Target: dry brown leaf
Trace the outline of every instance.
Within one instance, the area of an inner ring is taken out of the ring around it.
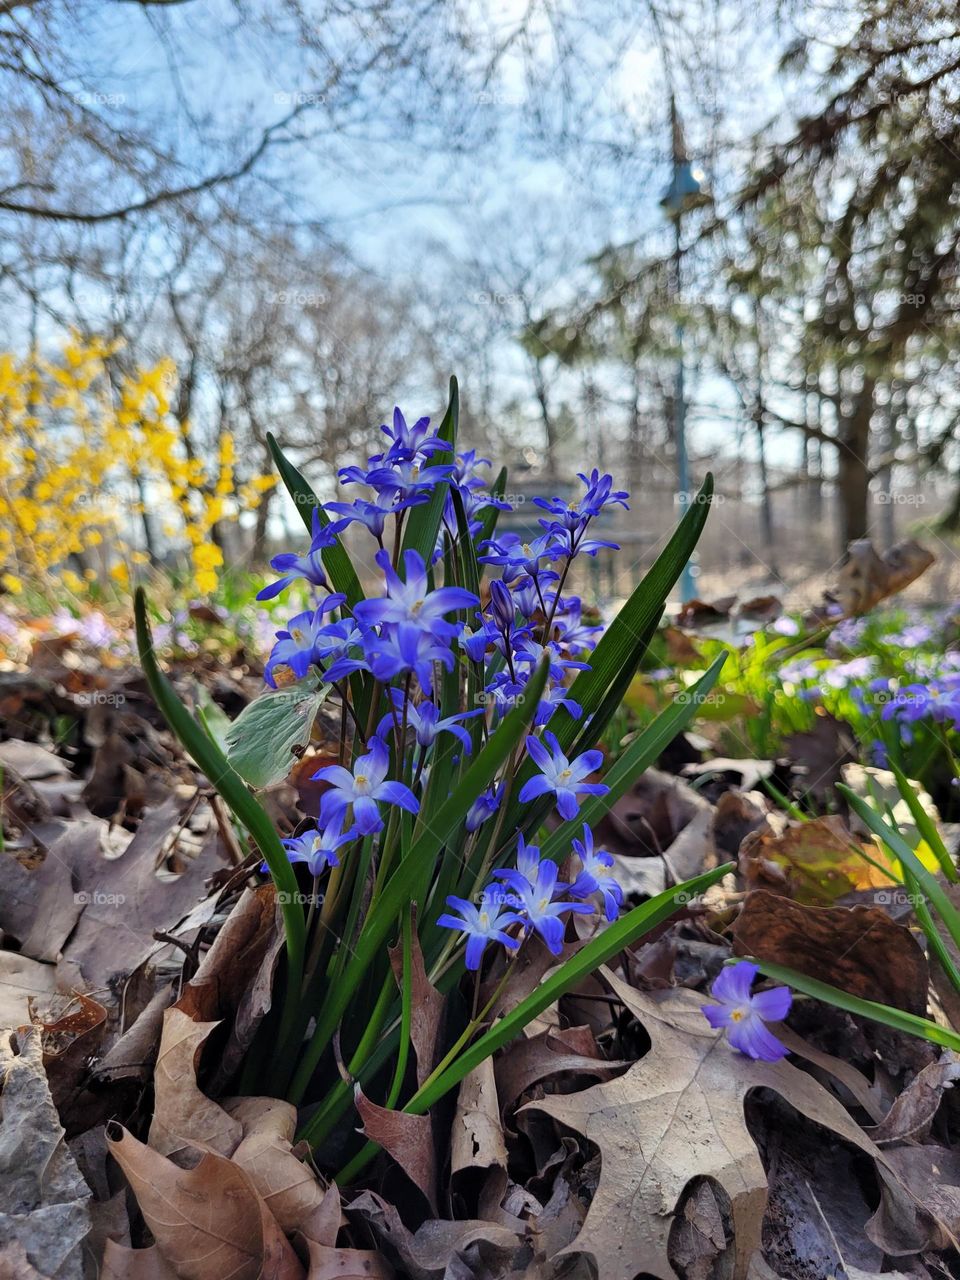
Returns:
[[[445,1003],[445,999],[429,980],[425,968],[414,916],[412,928],[411,968],[412,1008],[410,1037],[416,1057],[416,1072],[418,1085],[422,1085],[435,1064],[437,1045]],[[390,960],[398,985],[402,988],[403,977],[402,966],[402,944],[398,944],[389,951]]]
[[[877,1089],[851,1064],[835,1056],[820,1050],[811,1045],[788,1026],[782,1023],[777,1032],[777,1038],[792,1052],[802,1057],[817,1068],[831,1076],[845,1088],[853,1098],[875,1122],[880,1122],[884,1113],[884,1107],[879,1098]]]
[[[932,1144],[904,1146],[888,1149],[885,1153],[888,1170],[880,1169],[883,1176],[881,1203],[866,1229],[868,1237],[887,1253],[896,1256],[915,1254],[927,1248],[960,1248],[960,1155],[952,1150]],[[903,1186],[909,1188],[911,1195],[909,1199],[903,1195]]]
[[[750,888],[762,888],[812,905],[827,905],[853,890],[887,886],[890,880],[858,854],[860,843],[846,828],[839,818],[831,816],[789,825],[780,834],[761,827],[745,836],[739,849],[740,869]],[[870,852],[876,861],[876,848],[871,845]]]
[[[242,1125],[202,1092],[197,1084],[196,1073],[202,1046],[218,1022],[195,1022],[176,1005],[165,1010],[160,1049],[154,1073],[155,1089],[155,1105],[148,1141],[152,1148],[164,1155],[176,1157],[194,1149],[203,1149],[229,1156],[243,1137]]]
[[[381,1253],[374,1251],[332,1247],[319,1244],[311,1240],[308,1244],[310,1261],[307,1280],[391,1280],[395,1273]]]
[[[476,1220],[427,1220],[413,1233],[404,1225],[396,1208],[372,1191],[364,1191],[350,1204],[350,1212],[369,1225],[384,1244],[388,1244],[399,1255],[404,1275],[413,1280],[440,1280],[444,1277],[512,1276],[529,1264],[530,1248],[529,1239],[497,1224]]]
[[[767,1194],[765,1171],[744,1118],[743,1099],[752,1088],[769,1087],[802,1113],[882,1162],[883,1155],[821,1084],[787,1062],[755,1062],[732,1051],[721,1034],[709,1027],[701,1012],[703,997],[678,989],[658,999],[637,991],[605,970],[607,980],[622,1003],[641,1020],[652,1041],[651,1050],[624,1075],[578,1094],[551,1097],[529,1103],[524,1110],[542,1111],[593,1141],[601,1151],[601,1179],[580,1235],[562,1254],[583,1251],[593,1254],[603,1280],[631,1280],[640,1271],[663,1280],[676,1280],[667,1247],[673,1214],[687,1184],[700,1176],[714,1179],[729,1196],[734,1227],[735,1275],[740,1280],[746,1276],[749,1259],[760,1248],[760,1231]]]
[[[922,574],[936,561],[934,555],[916,541],[911,539],[896,544],[879,556],[869,538],[850,542],[847,551],[847,558],[838,573],[838,581],[824,596],[828,603],[839,603],[846,615],[857,615],[868,612],[884,599],[902,590]]]
[[[318,1222],[322,1220],[321,1209],[328,1195],[310,1166],[292,1153],[298,1113],[291,1104],[272,1098],[245,1097],[225,1101],[225,1111],[242,1125],[243,1138],[232,1154],[232,1160],[247,1172],[266,1205],[288,1235],[298,1230],[311,1239],[317,1239]],[[337,1198],[336,1223],[339,1227],[339,1202]]]
[[[941,1102],[944,1089],[951,1088],[960,1075],[960,1062],[950,1050],[944,1050],[942,1059],[927,1066],[917,1075],[906,1089],[894,1099],[889,1111],[879,1124],[867,1130],[872,1139],[879,1144],[907,1140],[916,1140],[926,1137]]]
[[[177,1274],[165,1259],[156,1245],[143,1249],[133,1249],[108,1239],[105,1248],[99,1280],[178,1280]]]
[[[195,1169],[183,1170],[124,1130],[120,1139],[110,1140],[110,1149],[128,1179],[145,1220],[162,1254],[171,1263],[181,1280],[303,1280],[304,1272],[299,1260],[244,1170],[221,1156],[206,1153]]]
[[[492,1058],[485,1058],[482,1063],[464,1078],[460,1085],[451,1135],[451,1177],[467,1169],[507,1169],[507,1151],[500,1119],[500,1111]]]
[[[282,930],[278,929],[275,888],[270,884],[245,891],[222,927],[195,975],[184,988],[176,1006],[196,1022],[225,1021],[229,1029],[227,1041],[220,1051],[209,1085],[213,1094],[222,1092],[236,1072],[259,1024],[270,1005],[274,972],[283,943]]]
[[[385,1108],[367,1099],[358,1083],[354,1091],[355,1104],[364,1126],[364,1133],[392,1156],[411,1180],[424,1194],[432,1210],[436,1215],[436,1157],[431,1115],[415,1115]]]
[[[38,962],[16,951],[0,950],[0,1031],[30,1024],[30,999],[49,997],[56,991],[56,970],[54,965]]]
[[[592,1030],[588,1027],[574,1027],[547,1031],[511,1042],[498,1057],[496,1064],[496,1080],[504,1114],[532,1084],[562,1073],[567,1081],[578,1076],[601,1078],[626,1067],[630,1063],[607,1060],[599,1056]]]
[[[733,928],[734,950],[739,955],[749,955],[793,968],[807,976],[830,984],[861,998],[893,1005],[919,1016],[927,1011],[928,971],[926,958],[910,929],[896,923],[878,907],[811,907],[759,889],[748,895]]]

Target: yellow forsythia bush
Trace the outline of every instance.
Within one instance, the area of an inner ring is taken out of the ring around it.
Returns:
[[[156,517],[164,549],[189,549],[194,588],[202,593],[215,590],[222,553],[212,538],[213,527],[257,506],[274,478],[256,475],[238,486],[233,438],[225,433],[220,440],[218,457],[205,460],[189,456],[188,424],[177,422],[170,408],[177,377],[173,362],[167,359],[129,375],[111,372],[109,364],[119,345],[72,336],[55,358],[0,353],[0,581],[8,592],[18,593],[26,580],[42,583],[53,569],[69,589],[78,590],[84,583],[69,565],[69,557],[108,542],[110,571],[115,580],[125,583],[129,563],[142,563],[146,558],[139,546],[144,506]]]

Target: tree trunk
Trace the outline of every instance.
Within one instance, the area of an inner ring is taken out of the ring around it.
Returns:
[[[867,376],[856,398],[853,413],[841,422],[838,469],[841,552],[853,541],[867,537],[869,530],[869,489],[870,475],[868,462],[871,422],[874,410],[875,379]]]

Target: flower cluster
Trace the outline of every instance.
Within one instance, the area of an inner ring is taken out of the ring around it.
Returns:
[[[538,847],[526,844],[521,833],[518,838],[515,868],[496,869],[476,904],[455,896],[448,896],[446,904],[459,914],[442,914],[437,921],[440,925],[463,933],[467,939],[465,958],[468,969],[478,970],[487,942],[498,942],[511,951],[516,951],[526,931],[532,931],[539,935],[552,954],[558,955],[562,952],[565,913],[593,914],[596,906],[585,900],[598,895],[603,898],[605,918],[610,922],[616,918],[623,900],[623,891],[608,871],[614,864],[613,856],[603,850],[594,850],[592,830],[584,823],[582,841],[574,839],[573,846],[580,862],[580,872],[572,885],[560,881],[558,864],[542,857]]]
[[[353,763],[343,742],[340,762],[321,766],[314,777],[324,785],[314,828],[286,843],[291,861],[305,862],[314,875],[339,864],[350,841],[377,840],[385,850],[401,826],[417,818],[440,753],[455,762],[475,753],[514,707],[523,705],[533,674],[547,669],[526,740],[464,815],[464,837],[479,853],[482,883],[496,856],[517,849],[516,868],[500,866],[475,902],[452,895],[439,923],[467,934],[466,964],[475,969],[491,939],[514,951],[525,932],[536,932],[553,952],[560,952],[565,917],[601,909],[607,921],[615,919],[623,899],[607,852],[595,850],[589,825],[572,844],[580,869],[569,885],[558,880],[558,864],[524,843],[523,830],[542,822],[553,808],[564,822],[576,821],[584,798],[604,795],[610,788],[593,778],[604,762],[599,749],[569,755],[548,725],[557,713],[581,721],[584,712],[570,690],[603,629],[587,615],[581,600],[565,590],[572,563],[617,544],[591,536],[590,526],[607,508],[626,506],[627,495],[597,471],[579,476],[583,491],[576,500],[538,499],[540,533],[528,544],[512,532],[494,536],[496,514],[510,505],[489,490],[481,472],[490,464],[472,451],[458,455],[424,417],[410,425],[397,408],[380,452],[339,472],[343,485],[365,485],[368,493],[349,502],[336,500],[313,512],[310,544],[305,553],[284,552],[271,562],[277,577],[258,594],[265,601],[295,589],[310,601],[278,632],[265,667],[266,683],[277,689],[312,674],[337,690],[355,729]],[[329,553],[345,532],[359,526],[373,539],[381,589],[352,604],[330,585]],[[404,543],[404,530],[438,490],[444,491],[437,543],[429,556]],[[478,564],[494,572],[485,599],[452,578],[464,535],[476,546]],[[369,695],[362,713],[355,700],[358,678]],[[513,816],[503,830],[508,802]]]

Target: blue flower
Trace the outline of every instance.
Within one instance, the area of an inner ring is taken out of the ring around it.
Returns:
[[[482,545],[489,549],[478,557],[478,562],[502,567],[502,579],[509,581],[525,576],[544,579],[541,563],[555,560],[564,555],[565,548],[551,531],[539,536],[529,543],[524,543],[518,535],[513,533],[504,534],[499,540],[488,540]]]
[[[343,483],[363,483],[375,489],[382,499],[403,500],[422,494],[428,494],[438,483],[448,482],[453,471],[452,463],[422,467],[419,461],[402,461],[389,464],[385,461],[367,470],[354,466],[341,469],[338,474]]]
[[[394,407],[392,427],[384,424],[380,428],[390,442],[390,447],[385,454],[371,457],[370,462],[407,462],[414,460],[419,453],[426,456],[451,449],[450,443],[444,440],[436,434],[428,435],[430,417],[422,417],[409,427],[399,407]]]
[[[562,915],[568,912],[593,914],[593,907],[586,903],[559,901],[555,900],[555,894],[566,889],[566,885],[557,883],[558,865],[546,858],[535,865],[536,878],[531,881],[529,877],[534,868],[529,866],[522,870],[501,870],[496,873],[499,878],[513,889],[522,908],[526,920],[542,938],[552,954],[557,955],[562,951],[564,926]]]
[[[479,628],[472,630],[465,625],[458,638],[458,643],[471,661],[476,662],[482,662],[487,649],[495,642],[496,635],[490,622],[483,622]]]
[[[581,718],[583,711],[582,705],[568,695],[568,689],[562,684],[556,684],[546,689],[537,707],[533,720],[533,725],[538,728],[547,724],[552,718],[558,708],[563,707],[572,718],[577,720]]]
[[[309,828],[298,836],[282,840],[290,863],[305,863],[312,876],[317,877],[328,867],[339,866],[338,849],[355,839],[359,828],[353,827],[346,832],[341,832],[342,814],[331,820],[322,831],[315,827]]]
[[[358,627],[353,618],[345,618],[339,622],[329,624],[318,633],[315,648],[316,662],[326,664],[323,674],[326,681],[333,683],[357,670],[369,669],[366,661],[362,656],[363,645],[368,642],[369,634],[366,629]]]
[[[612,477],[608,474],[601,475],[595,468],[589,477],[581,472],[578,476],[585,486],[586,492],[578,502],[567,503],[563,499],[556,497],[550,499],[534,498],[534,504],[556,516],[556,521],[540,521],[545,528],[559,527],[572,532],[585,528],[587,522],[599,515],[606,505],[619,505],[629,510],[626,499],[630,496],[626,491],[612,491]]]
[[[371,633],[365,645],[366,658],[370,669],[378,680],[388,682],[398,675],[410,672],[415,674],[423,691],[429,695],[432,691],[434,664],[438,662],[450,671],[456,663],[452,652],[432,636],[412,623],[402,623],[377,636]]]
[[[616,919],[623,901],[623,890],[614,877],[606,873],[615,865],[613,856],[605,850],[594,850],[593,832],[588,825],[583,824],[583,840],[573,839],[573,848],[581,863],[581,871],[570,888],[570,893],[575,897],[586,897],[599,892],[603,899],[606,921],[611,922]]]
[[[520,941],[504,932],[511,926],[521,922],[518,913],[504,909],[504,904],[496,893],[489,895],[485,892],[478,906],[464,899],[452,895],[446,898],[446,904],[458,912],[461,918],[445,913],[438,917],[437,923],[444,927],[454,929],[466,935],[468,939],[465,954],[466,968],[474,972],[479,968],[486,945],[491,941],[499,942],[510,950],[517,950]]]
[[[320,662],[323,649],[323,637],[328,628],[323,625],[323,614],[343,602],[344,596],[328,596],[316,611],[306,611],[295,616],[288,624],[287,629],[276,632],[277,639],[265,665],[264,677],[271,687],[276,688],[276,674],[284,669],[297,679],[305,677],[311,665]]]
[[[505,790],[505,783],[501,782],[496,788],[489,789],[480,795],[473,803],[468,810],[465,821],[466,832],[474,832],[498,810],[503,798]]]
[[[312,514],[312,540],[308,553],[301,557],[289,552],[273,557],[270,563],[272,568],[283,575],[279,580],[263,588],[257,595],[257,600],[266,600],[276,597],[296,580],[303,579],[318,587],[326,587],[327,583],[322,561],[323,550],[337,543],[337,534],[331,525],[321,525],[318,508],[314,507]]]
[[[342,518],[337,521],[330,527],[339,532],[353,523],[362,523],[381,544],[386,519],[402,510],[429,500],[428,493],[420,493],[391,504],[384,504],[358,499],[351,503],[329,502],[325,504],[325,509],[340,514]]]
[[[354,608],[354,616],[365,625],[407,623],[435,637],[455,637],[459,629],[457,625],[443,620],[446,613],[479,605],[479,599],[475,594],[460,587],[443,587],[430,591],[426,566],[419,553],[411,549],[404,553],[406,581],[401,579],[394,568],[386,551],[380,550],[374,558],[386,576],[386,597],[359,601]]]
[[[382,830],[384,824],[379,811],[378,802],[401,807],[412,813],[419,812],[419,803],[411,790],[400,782],[386,780],[389,763],[389,752],[383,741],[374,736],[368,744],[368,754],[356,760],[352,773],[341,765],[326,766],[318,770],[313,778],[330,782],[331,788],[322,795],[320,806],[320,819],[324,824],[342,816],[348,807],[352,806],[353,817],[360,834],[370,835]]]
[[[540,850],[538,846],[526,844],[523,834],[519,832],[516,856],[516,871],[531,885],[536,885],[539,873],[541,862]],[[494,876],[501,879],[505,878],[508,873],[504,870],[493,871]]]
[[[478,467],[488,468],[492,466],[491,459],[477,457],[476,450],[469,450],[457,455],[454,475],[459,487],[463,489],[472,490],[485,487],[487,480],[478,474]],[[509,510],[509,503],[504,505]]]
[[[784,1057],[789,1050],[763,1025],[768,1021],[777,1022],[786,1017],[792,1002],[791,991],[785,987],[774,988],[751,995],[752,983],[758,972],[758,966],[748,961],[741,961],[723,968],[711,987],[711,994],[719,1003],[715,1006],[703,1006],[702,1011],[712,1028],[727,1028],[729,1044],[748,1057],[773,1062]]]
[[[582,604],[579,598],[572,597],[556,610],[551,627],[551,638],[554,643],[571,653],[595,648],[596,637],[604,630],[602,625],[584,623],[582,619]]]
[[[418,743],[423,749],[431,746],[441,732],[448,732],[457,737],[468,754],[472,751],[472,742],[469,734],[458,722],[484,714],[482,708],[441,718],[439,709],[434,703],[427,700],[416,703],[411,699],[406,700],[406,717],[408,726],[413,729]],[[385,738],[395,726],[394,717],[390,713],[383,718],[377,730],[378,736]],[[391,688],[390,692],[397,710],[397,718],[402,719],[404,704],[403,691]]]
[[[570,761],[563,752],[554,734],[548,731],[543,734],[543,742],[532,736],[527,737],[526,744],[528,754],[541,771],[540,775],[529,779],[520,791],[519,798],[521,804],[544,794],[555,793],[556,807],[565,821],[575,818],[579,810],[579,799],[580,794],[603,795],[609,791],[607,784],[589,784],[583,780],[602,765],[603,757],[599,750],[590,750]]]

